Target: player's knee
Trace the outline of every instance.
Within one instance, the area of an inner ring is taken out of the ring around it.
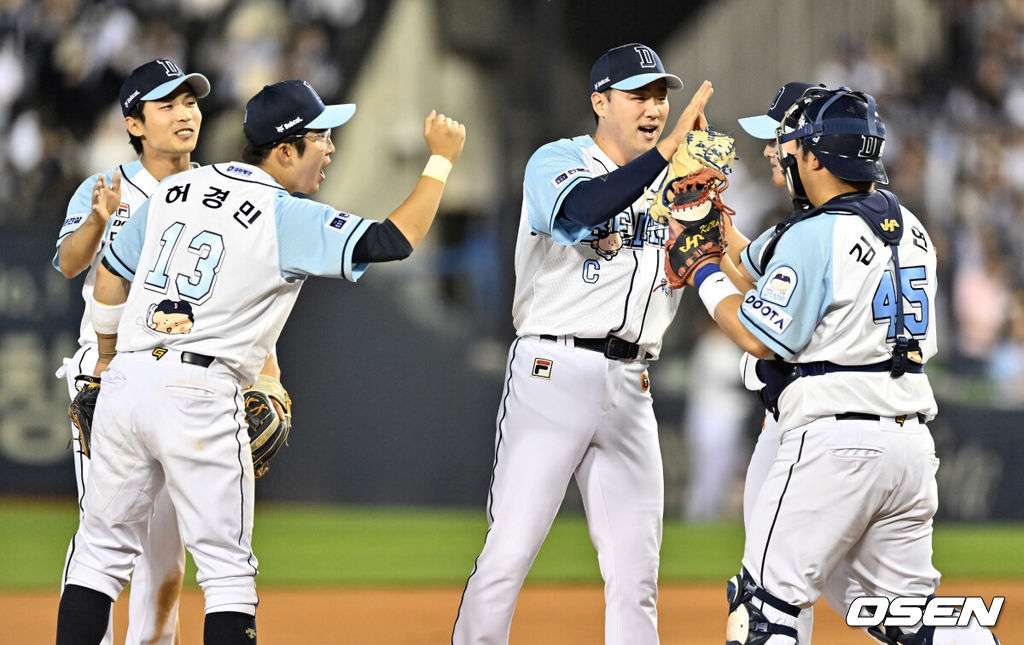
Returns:
[[[745,569],[741,574],[733,577],[727,584],[727,598],[729,602],[729,612],[726,635],[727,645],[796,645],[798,641],[796,626],[801,609],[785,602],[770,594],[755,583]]]

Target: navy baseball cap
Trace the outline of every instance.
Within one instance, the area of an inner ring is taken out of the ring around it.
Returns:
[[[120,103],[124,117],[128,116],[131,110],[140,102],[161,99],[171,94],[184,83],[188,83],[197,98],[203,98],[209,94],[211,86],[209,80],[201,74],[196,73],[185,75],[174,62],[168,59],[157,59],[135,68],[120,88]]]
[[[756,138],[763,139],[776,139],[776,131],[788,109],[801,97],[808,88],[816,86],[814,84],[799,82],[790,82],[780,88],[768,109],[766,114],[737,119],[739,123],[747,133]]]
[[[328,129],[342,125],[352,117],[356,109],[355,104],[326,105],[308,82],[301,80],[287,80],[266,86],[247,102],[243,127],[247,139],[252,146],[262,147],[281,140],[293,134],[309,129]]]
[[[591,92],[601,92],[608,89],[633,90],[660,79],[665,79],[669,89],[682,89],[683,82],[675,75],[666,73],[662,62],[653,49],[638,43],[632,43],[607,50],[593,65],[590,77]]]
[[[779,137],[779,143],[798,139],[814,153],[829,172],[841,179],[852,181],[888,183],[887,173],[881,161],[884,151],[886,132],[885,125],[878,113],[875,98],[869,94],[841,87],[834,90],[823,90],[810,101],[800,116],[794,130]]]

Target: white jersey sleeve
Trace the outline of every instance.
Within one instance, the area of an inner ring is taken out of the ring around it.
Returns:
[[[891,252],[860,217],[846,213],[823,213],[796,224],[781,237],[764,274],[758,279],[754,289],[746,293],[738,315],[742,324],[775,353],[792,364],[825,361],[847,366],[861,366],[882,363],[890,358],[896,335],[894,264]],[[937,409],[926,374],[909,374],[893,379],[888,372],[851,371],[799,378],[785,389],[780,400],[780,423],[788,428],[821,416],[845,412],[860,412],[891,416],[919,412],[931,416]],[[899,246],[905,334],[919,342],[922,363],[936,354],[935,310],[936,262],[932,242],[916,217],[903,208],[905,233]]]

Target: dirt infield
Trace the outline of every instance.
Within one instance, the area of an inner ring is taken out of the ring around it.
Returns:
[[[450,643],[450,629],[459,604],[461,589],[345,589],[313,590],[262,590],[258,622],[260,644],[304,644],[417,645]],[[599,586],[561,587],[528,586],[520,595],[510,641],[519,645],[590,645],[603,643],[603,596]],[[662,584],[659,602],[661,642],[665,645],[721,645],[724,641],[724,586],[720,584]],[[0,642],[27,645],[53,643],[57,601],[56,594],[0,594],[0,615],[2,619]],[[941,595],[981,595],[989,603],[994,595],[1007,597],[996,632],[1004,644],[1024,642],[1024,581],[990,582],[952,582],[939,589]],[[822,603],[815,617],[814,642],[823,645],[865,645],[874,641],[849,627]],[[202,595],[190,590],[183,596],[181,609],[182,643],[186,645],[202,643]],[[116,643],[123,643],[128,595],[122,594],[115,609]]]

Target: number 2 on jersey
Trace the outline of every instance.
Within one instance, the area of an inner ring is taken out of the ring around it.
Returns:
[[[187,247],[188,252],[198,257],[190,274],[180,273],[175,277],[175,285],[181,298],[199,305],[206,300],[212,291],[225,252],[223,239],[220,234],[207,231],[203,231],[192,238]],[[167,268],[185,227],[182,222],[175,222],[166,229],[161,236],[161,249],[154,267],[147,274],[145,285],[152,290],[166,294],[169,279]]]
[[[925,289],[928,279],[925,266],[900,267],[902,295],[906,303],[913,305],[913,309],[904,306],[904,327],[911,338],[921,339],[927,334],[929,320],[929,300]],[[887,340],[894,341],[896,334],[896,322],[897,310],[895,284],[892,272],[887,270],[883,274],[872,301],[872,310],[874,322],[880,324],[888,323]]]

